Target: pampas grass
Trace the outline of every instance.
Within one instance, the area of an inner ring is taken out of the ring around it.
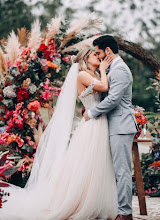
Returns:
[[[12,31],[8,38],[8,41],[6,47],[5,45],[5,50],[8,58],[11,62],[11,65],[13,65],[15,61],[18,57],[20,52],[20,44],[17,37],[14,32],[15,31]]]
[[[32,24],[31,33],[29,40],[28,46],[32,48],[33,49],[38,49],[40,42],[41,33],[40,30],[40,25],[39,20],[37,20]]]
[[[28,38],[29,40],[30,32],[25,28],[27,27],[23,27],[20,29],[18,28],[17,30],[19,42],[20,42],[21,46],[26,47],[28,43]]]
[[[85,18],[81,19],[73,28],[69,29],[67,34],[65,38],[62,41],[61,47],[63,47],[69,42],[73,39],[76,38],[76,37],[82,30],[87,31],[87,30],[91,31],[91,29],[99,29],[100,31],[100,24],[103,22],[98,19],[93,19],[90,21],[91,16],[93,16],[93,13],[91,14]]]
[[[33,129],[34,135],[33,134],[35,142],[38,144],[42,135],[43,132],[42,125],[43,124],[39,123],[38,127],[38,131],[36,128]]]
[[[1,47],[0,48],[0,81],[4,80],[5,78],[5,73],[7,73],[8,67],[7,66],[6,57]]]
[[[93,41],[98,37],[100,36],[92,36],[94,37],[89,38],[78,43],[68,47],[62,50],[62,53],[67,52],[69,52],[73,50],[74,49],[78,50],[78,51],[84,48],[89,47],[93,47]]]
[[[56,18],[52,18],[50,22],[50,23],[47,24],[47,31],[46,40],[46,44],[48,44],[48,41],[56,35],[59,31],[61,23],[61,18],[60,16]]]

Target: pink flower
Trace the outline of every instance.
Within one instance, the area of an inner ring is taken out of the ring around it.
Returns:
[[[52,88],[52,90],[58,92],[59,89],[57,87],[53,87],[55,88]]]
[[[13,120],[16,120],[17,119],[19,115],[14,111],[13,116]]]
[[[24,143],[24,140],[20,138],[18,138],[17,142],[19,147],[22,147]]]
[[[31,140],[31,137],[30,136],[26,136],[26,140],[29,141]]]
[[[20,110],[21,109],[23,104],[25,103],[23,102],[19,102],[21,103],[18,103],[15,107],[16,110]]]
[[[28,55],[30,53],[31,47],[25,48],[23,46],[22,51],[22,55]]]
[[[46,90],[42,95],[42,96],[44,100],[48,100],[50,98],[51,94],[49,90]]]
[[[21,114],[26,120],[28,117],[28,110],[27,109],[23,109],[22,113]]]
[[[20,128],[22,128],[23,124],[23,118],[19,117],[21,118],[16,119],[15,122],[18,126]]]
[[[28,109],[32,111],[35,111],[39,109],[40,107],[40,103],[38,101],[34,101],[34,102],[29,103],[27,106]]]
[[[4,132],[0,134],[0,144],[3,145],[7,146],[8,144],[8,140],[9,134],[5,132]]]
[[[35,150],[37,148],[37,144],[35,143],[36,142],[30,141],[29,140],[28,145],[33,147]]]
[[[7,65],[9,69],[11,66],[11,61],[7,60]]]
[[[56,93],[53,93],[53,96],[59,96],[58,92],[54,92]]]
[[[48,64],[46,59],[41,59],[42,63],[42,68],[45,74],[46,73],[48,72]]]

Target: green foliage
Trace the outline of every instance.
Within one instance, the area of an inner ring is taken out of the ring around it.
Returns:
[[[155,104],[156,100],[156,92],[154,89],[146,90],[152,83],[150,79],[151,78],[153,78],[153,72],[151,71],[146,67],[139,61],[135,59],[129,55],[125,55],[125,57],[123,52],[122,56],[127,64],[130,68],[132,72],[133,76],[133,87],[132,92],[133,90],[132,99],[133,105],[143,106],[146,111],[158,112],[157,111],[157,105]]]
[[[9,33],[13,30],[16,31],[18,27],[19,28],[20,28],[24,26],[28,29],[30,29],[30,26],[34,19],[34,15],[31,13],[31,9],[30,6],[23,1],[21,0],[6,0],[4,1],[0,1],[0,39],[4,37],[7,37],[8,33]]]
[[[142,172],[144,184],[145,191],[146,190],[150,188],[152,189],[155,188],[160,189],[160,167],[158,167],[151,164],[155,163],[155,157],[151,154],[142,154],[141,162]]]
[[[43,12],[39,15],[39,19],[41,23],[42,28],[44,28],[46,25],[50,20],[50,19],[56,17],[54,16],[58,16],[60,7],[64,6],[63,5],[61,0],[47,0],[43,1],[37,1],[36,4],[32,4],[32,9],[39,9]]]

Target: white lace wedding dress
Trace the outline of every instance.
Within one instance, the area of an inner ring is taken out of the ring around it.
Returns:
[[[49,184],[44,182],[43,188],[38,186],[27,192],[27,190],[21,189],[11,192],[11,197],[7,202],[3,204],[3,207],[0,211],[0,220],[82,220],[105,219],[114,219],[117,214],[117,196],[116,185],[109,143],[107,116],[103,116],[98,119],[92,119],[87,122],[86,123],[83,117],[82,119],[74,131],[69,144],[67,152],[57,172],[56,178],[50,180]],[[86,109],[90,108],[100,102],[100,96],[98,92],[94,92],[93,88],[97,81],[95,78],[94,80],[86,90],[82,92],[79,97]]]

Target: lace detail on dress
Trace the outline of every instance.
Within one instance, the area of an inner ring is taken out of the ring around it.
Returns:
[[[94,106],[100,102],[100,94],[99,92],[95,93],[93,89],[93,88],[99,80],[95,78],[94,79],[90,85],[83,91],[81,93],[78,97],[81,101],[85,108],[92,108],[90,107]]]
[[[89,94],[93,93],[93,88],[99,80],[95,78],[94,79],[88,87],[83,91],[81,93],[79,97],[79,98],[82,97],[83,97]]]

